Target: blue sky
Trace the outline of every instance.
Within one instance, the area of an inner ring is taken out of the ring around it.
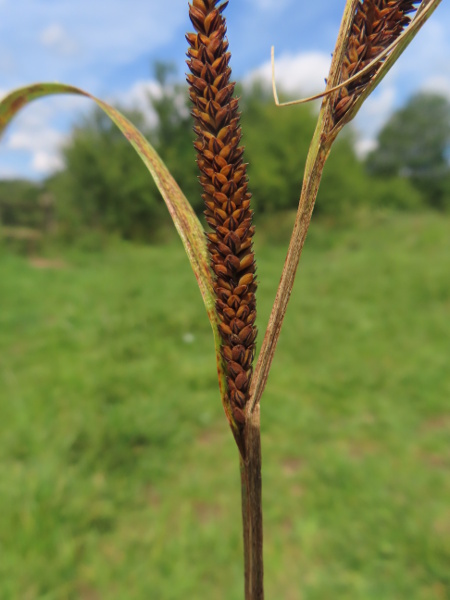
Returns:
[[[174,62],[183,78],[186,46],[183,33],[191,28],[187,13],[187,0],[36,0],[0,0],[0,96],[16,87],[38,81],[57,81],[74,84],[109,101],[119,101],[128,106],[142,105],[147,90],[155,90],[155,83],[151,81],[151,64],[156,59]],[[277,83],[296,97],[321,90],[336,38],[345,2],[340,0],[231,0],[226,12],[234,77],[239,79],[270,78],[270,46],[275,44],[277,59]],[[450,6],[445,0],[360,112],[355,124],[358,131],[358,149],[363,152],[373,146],[375,134],[395,108],[402,104],[409,95],[422,89],[438,91],[450,95]],[[39,101],[26,108],[7,131],[0,146],[0,178],[21,176],[38,179],[63,166],[59,149],[70,133],[70,127],[90,105],[88,100],[74,97],[59,97]]]

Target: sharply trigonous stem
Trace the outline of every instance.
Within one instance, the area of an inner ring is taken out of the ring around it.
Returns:
[[[263,532],[262,509],[261,462],[260,421],[260,411],[258,405],[246,422],[246,456],[245,461],[241,458],[241,483],[244,550],[245,580],[245,600],[264,600],[263,575]]]

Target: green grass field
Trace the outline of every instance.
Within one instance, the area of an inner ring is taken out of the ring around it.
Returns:
[[[217,389],[212,336],[196,284],[180,243],[145,248],[115,243],[103,252],[66,251],[57,262],[35,261],[3,252],[0,262],[0,594],[1,600],[204,600],[241,600],[243,595],[238,457],[223,414]],[[314,223],[307,243],[262,407],[262,423],[266,590],[270,600],[450,600],[450,218],[426,214],[368,219],[357,228],[333,229]],[[262,235],[257,241],[260,331],[264,330],[286,249]]]

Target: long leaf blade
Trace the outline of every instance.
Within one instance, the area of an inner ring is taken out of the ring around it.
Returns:
[[[226,389],[226,379],[223,361],[220,350],[221,340],[218,328],[218,319],[215,308],[215,302],[211,272],[209,268],[209,257],[203,228],[191,206],[167,168],[153,147],[128,119],[113,107],[85,91],[73,86],[57,83],[38,83],[15,90],[2,99],[0,103],[0,136],[19,110],[34,100],[46,96],[58,94],[73,94],[83,96],[92,100],[108,115],[126,137],[150,172],[166,204],[175,226],[180,236],[197,280],[213,331],[220,392],[222,401],[227,418],[234,433],[237,430],[227,398]]]

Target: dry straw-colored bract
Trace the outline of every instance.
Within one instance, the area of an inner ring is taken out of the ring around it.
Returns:
[[[192,112],[195,122],[197,161],[201,173],[200,177],[206,209],[204,214],[212,232],[207,234],[212,269],[215,275],[214,284],[217,311],[221,322],[219,326],[222,337],[222,353],[226,366],[228,391],[233,417],[241,430],[245,422],[245,406],[247,402],[255,350],[256,328],[254,324],[256,316],[255,293],[256,289],[254,256],[252,248],[253,226],[247,175],[243,155],[244,148],[240,146],[241,130],[239,122],[238,101],[233,95],[235,83],[230,82],[231,73],[225,22],[222,12],[228,3],[215,0],[193,0],[190,10],[190,18],[197,32],[186,35],[190,46],[188,54],[190,97],[194,105]]]
[[[412,14],[416,12],[420,2],[413,0],[360,0],[357,4],[340,74],[339,84],[343,83],[360,72],[372,62],[372,67],[360,77],[341,88],[334,98],[332,107],[334,122],[339,122],[353,106],[378,70],[384,59],[373,63],[401,34],[410,22]]]

